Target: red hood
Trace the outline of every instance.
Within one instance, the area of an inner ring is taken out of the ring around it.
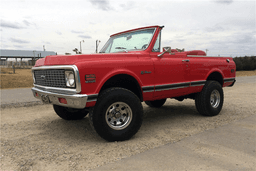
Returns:
[[[135,52],[131,53],[123,53],[105,54],[91,54],[73,55],[62,55],[48,56],[44,58],[37,60],[35,67],[41,66],[46,65],[44,66],[55,65],[72,65],[78,62],[83,61],[91,61],[96,60],[98,61],[103,60],[107,60],[115,58],[122,58],[130,56],[136,56],[141,53],[140,52],[138,53]]]
[[[41,66],[46,65],[44,66],[51,65],[72,65],[77,62],[83,60],[91,60],[103,55],[94,54],[92,55],[60,55],[48,56],[42,59],[40,59],[37,61],[35,66]]]

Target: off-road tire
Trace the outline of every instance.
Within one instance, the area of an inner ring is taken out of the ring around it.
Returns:
[[[78,109],[63,107],[64,106],[53,105],[54,110],[59,117],[65,120],[79,120],[84,118],[89,112],[83,109]]]
[[[129,90],[123,88],[119,88],[115,87],[116,88],[110,88],[105,90],[100,94],[96,104],[90,111],[89,116],[91,125],[98,134],[99,136],[108,141],[120,141],[127,140],[137,133],[141,126],[143,118],[143,110],[142,105],[138,97],[134,93]],[[126,106],[120,110],[120,113],[126,113],[129,108],[129,112],[127,114],[123,114],[119,117],[116,115],[116,110],[119,111],[118,106],[119,108],[119,104]],[[115,120],[120,118],[125,116],[126,115],[127,122],[123,121],[117,122],[113,124],[111,119]],[[112,110],[115,114],[112,114],[110,111]],[[117,123],[119,122],[120,126],[119,128]],[[131,116],[128,121],[128,116]],[[107,118],[111,116],[113,118]],[[122,123],[127,123],[126,125]],[[116,104],[118,107],[115,107]],[[115,108],[115,111],[112,109]],[[115,115],[115,117],[112,116]]]
[[[163,106],[166,101],[166,99],[160,99],[162,100],[149,101],[145,101],[145,102],[148,106],[156,108],[161,108],[159,107]]]
[[[222,108],[224,101],[224,96],[222,87],[219,82],[215,81],[207,81],[201,92],[196,94],[195,100],[195,104],[198,111],[201,115],[208,116],[215,116],[219,114]],[[211,97],[212,95],[212,99]]]

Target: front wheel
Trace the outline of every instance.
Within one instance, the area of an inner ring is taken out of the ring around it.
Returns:
[[[104,139],[108,141],[121,141],[129,139],[134,135],[135,135],[141,126],[142,122],[143,114],[143,109],[140,101],[138,97],[132,92],[126,89],[120,88],[111,88],[102,92],[94,108],[91,109],[90,114],[90,120],[91,124],[97,133]]]
[[[215,81],[207,81],[202,91],[196,95],[195,101],[196,107],[199,113],[205,116],[214,116],[219,114],[222,108],[224,100],[223,90],[222,87],[219,82]]]
[[[84,109],[77,109],[71,108],[55,105],[53,105],[53,107],[55,111],[58,116],[65,120],[79,120],[84,118],[88,113],[89,112]]]

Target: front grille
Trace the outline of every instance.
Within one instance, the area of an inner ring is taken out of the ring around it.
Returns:
[[[49,70],[34,70],[35,84],[43,86],[53,87],[66,88],[65,75],[65,70],[61,69],[51,69]]]

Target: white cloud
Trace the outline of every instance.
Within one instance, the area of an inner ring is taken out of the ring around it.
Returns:
[[[0,25],[2,28],[15,29],[22,29],[25,27],[21,26],[21,24],[20,23],[7,21],[1,19],[1,24]]]
[[[92,37],[91,36],[83,35],[79,35],[78,37],[85,39],[91,39]]]
[[[81,34],[85,32],[81,31],[78,31],[73,30],[70,32],[77,34]]]
[[[31,25],[30,22],[26,21],[28,20],[23,20],[23,22],[26,26],[30,26]]]
[[[213,0],[217,3],[224,4],[230,4],[234,2],[233,0]]]
[[[233,56],[239,52],[255,54],[256,53],[252,46],[256,47],[255,40],[256,35],[255,16],[255,1],[240,1],[236,0],[218,1],[211,0],[207,1],[194,1],[190,0],[182,1],[177,1],[173,0],[167,1],[151,1],[145,0],[129,1],[125,0],[121,1],[115,0],[64,1],[60,2],[55,0],[16,1],[2,0],[0,9],[2,38],[1,43],[1,47],[12,49],[16,48],[13,44],[13,38],[28,42],[22,44],[24,49],[41,48],[31,50],[42,50],[43,43],[48,41],[47,50],[55,51],[61,54],[72,51],[75,47],[79,48],[80,41],[84,39],[85,41],[82,45],[83,53],[95,53],[95,40],[101,40],[100,49],[108,39],[111,34],[122,31],[139,27],[153,25],[165,25],[162,36],[162,46],[170,46],[174,48],[185,48],[186,50],[201,49],[209,49],[208,54],[216,55],[229,49],[234,49],[238,51],[232,53]],[[229,55],[229,51],[224,53]],[[243,50],[247,47],[247,51]]]
[[[55,32],[59,35],[61,35],[63,34],[59,31],[57,31]]]
[[[96,6],[100,9],[105,11],[114,10],[112,9],[114,8],[110,7],[109,2],[108,0],[89,0],[92,4]]]
[[[31,43],[29,41],[21,39],[14,38],[10,38],[10,41],[14,43],[25,44]]]

